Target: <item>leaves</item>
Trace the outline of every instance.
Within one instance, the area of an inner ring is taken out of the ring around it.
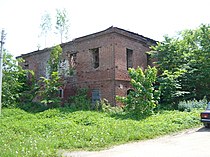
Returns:
[[[31,71],[22,69],[22,67],[17,63],[19,62],[20,63],[24,61],[20,59],[17,59],[19,60],[14,59],[12,55],[6,52],[5,52],[3,56],[3,66],[2,70],[3,74],[2,81],[2,103],[4,107],[12,107],[16,106],[17,103],[21,101],[25,101],[25,98],[22,97],[26,91],[29,92],[30,92],[31,88],[28,81],[30,75],[32,79],[33,78],[33,74]],[[33,95],[28,94],[31,96]]]
[[[64,34],[66,38],[68,38],[69,22],[67,11],[65,9],[61,10],[57,9],[56,12],[57,12],[56,17],[56,27],[55,25],[56,30],[60,33],[61,37],[61,42],[62,44],[63,36]]]
[[[40,83],[41,81],[41,86],[38,92],[36,92],[40,95],[41,99],[41,103],[45,104],[47,107],[51,108],[60,106],[61,100],[61,99],[58,94],[59,90],[59,86],[60,88],[62,84],[60,81],[60,78],[58,74],[58,72],[53,72],[50,78],[51,79],[44,78],[46,77],[41,77]]]
[[[171,38],[169,37],[165,37],[164,41],[152,47],[152,51],[150,52],[151,56],[157,60],[156,64],[161,74],[158,79],[162,85],[162,103],[170,104],[175,102],[177,104],[179,100],[196,98],[197,99],[201,99],[205,96],[207,96],[207,99],[210,99],[210,48],[210,25],[201,25],[200,27],[194,30],[185,30],[181,32],[175,37]]]
[[[48,70],[47,72],[49,76],[54,72],[58,72],[60,58],[62,53],[62,49],[60,45],[56,45],[58,46],[53,47],[51,53],[50,52],[50,57],[48,61]]]
[[[128,71],[131,78],[131,84],[134,90],[130,92],[126,98],[120,97],[118,95],[117,99],[122,102],[126,104],[126,109],[133,111],[137,113],[143,114],[147,114],[151,113],[154,108],[155,108],[157,104],[157,100],[159,99],[159,93],[158,89],[156,89],[154,84],[155,84],[157,72],[157,70],[154,66],[153,68],[149,67],[144,71],[139,67],[136,69],[130,68]]]

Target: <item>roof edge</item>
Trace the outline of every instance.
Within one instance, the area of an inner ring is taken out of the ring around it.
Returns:
[[[100,36],[104,35],[105,34],[113,33],[117,33],[134,39],[142,42],[146,44],[150,43],[151,44],[156,44],[158,41],[152,39],[144,36],[137,33],[132,32],[124,29],[112,26],[104,30],[94,33],[80,37],[74,39],[70,41],[65,43],[59,44],[58,45],[64,46],[73,42],[79,42],[85,40],[86,40]],[[52,47],[41,49],[43,50],[38,50],[30,52],[25,54],[21,54],[21,55],[16,57],[16,58],[20,58],[26,56],[32,55],[33,54],[37,54],[47,51],[53,47],[52,45]]]

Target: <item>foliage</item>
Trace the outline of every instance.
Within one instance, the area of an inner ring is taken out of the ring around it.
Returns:
[[[90,100],[87,95],[87,89],[78,89],[75,96],[70,96],[67,104],[65,105],[67,106],[74,109],[79,110],[90,110],[92,105]]]
[[[60,45],[56,45],[58,46],[53,47],[51,53],[50,52],[50,57],[48,61],[48,67],[47,71],[48,69],[47,73],[50,75],[48,76],[52,75],[53,72],[58,72],[60,58],[62,53],[62,49]]]
[[[51,79],[44,78],[46,77],[41,77],[41,87],[39,91],[38,92],[39,96],[40,94],[41,99],[41,103],[45,104],[47,107],[51,108],[60,106],[61,101],[61,97],[60,99],[58,92],[59,94],[59,87],[61,87],[60,77],[59,78],[58,72],[53,72],[50,78]]]
[[[120,117],[101,112],[87,111],[73,111],[68,108],[58,108],[54,109],[50,109],[40,113],[32,114],[19,109],[3,109],[0,121],[1,126],[0,129],[0,157],[15,156],[27,157],[50,156],[59,156],[58,152],[65,149],[70,151],[78,149],[87,150],[95,150],[117,144],[125,143],[131,141],[150,139],[158,136],[167,134],[200,125],[199,116],[199,111],[188,112],[166,111],[146,118],[139,121],[137,120],[128,118],[124,119],[122,114]]]
[[[24,70],[19,64],[18,66],[18,62],[20,63],[24,61],[20,59],[17,59],[19,60],[14,59],[12,55],[6,52],[4,52],[3,59],[3,65],[2,70],[3,74],[2,81],[2,106],[5,107],[12,107],[16,106],[17,103],[21,101],[26,101],[26,99],[28,100],[34,96],[32,95],[34,94],[30,93],[31,89],[29,82],[29,77],[28,79],[29,74],[33,79],[33,72],[32,72],[29,70]],[[22,97],[24,96],[27,96],[27,98]]]
[[[162,74],[158,76],[157,80],[159,83],[159,88],[161,92],[160,97],[160,105],[157,107],[160,109],[177,109],[177,102],[179,102],[180,97],[186,93],[188,92],[182,91],[181,90],[181,86],[179,78],[180,78],[185,71],[183,70],[172,72],[165,70]]]
[[[67,38],[68,38],[67,34],[68,36],[69,25],[69,21],[67,11],[65,9],[61,10],[57,9],[56,12],[57,12],[56,15],[56,27],[55,25],[56,30],[60,33],[61,38],[61,42],[62,44],[63,36],[64,34],[66,39]]]
[[[34,102],[32,101],[30,102],[21,102],[17,104],[17,108],[21,109],[27,112],[34,113],[42,112],[50,108],[47,108],[49,107],[44,104],[38,102]]]
[[[207,99],[204,97],[203,99],[198,101],[199,100],[193,99],[194,100],[183,101],[179,102],[178,106],[178,110],[183,111],[187,111],[189,112],[193,110],[191,109],[205,109],[207,105]]]
[[[101,111],[104,112],[111,114],[113,114],[122,113],[123,111],[123,109],[121,107],[117,106],[111,106],[111,104],[107,101],[109,100],[103,99],[102,99],[100,103],[101,107]]]
[[[45,48],[46,46],[46,38],[49,32],[51,31],[52,27],[51,18],[50,14],[46,12],[42,17],[40,26],[42,31],[42,35],[43,33],[45,37]]]
[[[164,79],[171,79],[172,83],[174,84],[172,89],[166,88],[165,92],[170,94],[165,96],[169,99],[164,103],[173,102],[178,98],[180,100],[197,98],[195,99],[201,99],[206,95],[208,100],[210,96],[210,52],[209,54],[210,48],[209,44],[210,40],[210,25],[201,25],[200,27],[194,30],[185,30],[181,32],[175,37],[169,38],[171,37],[165,37],[164,41],[160,43],[153,47],[151,52],[148,53],[154,58],[158,61],[156,63],[159,71],[163,73],[167,72],[171,74],[168,78],[164,76]],[[177,73],[182,72],[181,75],[175,76],[171,78],[170,77]],[[177,95],[174,97],[170,95],[175,93],[182,93],[179,95]],[[174,85],[178,83],[178,88],[174,88]]]
[[[131,78],[131,84],[134,89],[134,91],[131,91],[128,95],[127,97],[121,97],[117,96],[117,98],[120,102],[121,101],[126,104],[126,109],[142,114],[147,114],[151,113],[158,103],[157,101],[159,97],[159,90],[157,89],[155,89],[155,85],[156,79],[157,70],[154,66],[153,68],[149,67],[144,72],[139,66],[136,70],[132,68],[128,70],[129,74]]]

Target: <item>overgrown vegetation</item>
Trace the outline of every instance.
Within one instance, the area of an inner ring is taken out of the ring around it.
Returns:
[[[90,110],[92,105],[90,100],[87,95],[87,89],[78,89],[78,91],[77,91],[75,96],[73,96],[69,97],[68,103],[65,104],[65,106],[67,106],[73,109],[80,110]]]
[[[17,104],[23,101],[28,101],[25,99],[31,100],[33,97],[33,95],[30,95],[31,91],[33,87],[33,72],[29,70],[24,70],[20,65],[16,64],[23,61],[21,59],[15,60],[12,55],[6,52],[4,52],[3,59],[3,66],[2,70],[3,74],[2,81],[2,106],[5,107],[16,107]]]
[[[58,156],[59,150],[76,150],[80,149],[85,150],[95,150],[104,148],[112,145],[119,144],[131,141],[150,139],[158,136],[201,125],[200,124],[199,119],[199,112],[197,111],[188,112],[166,111],[153,115],[144,119],[140,118],[137,120],[133,117],[129,116],[123,112],[116,114],[109,114],[104,112],[84,111],[76,111],[69,108],[62,108],[50,109],[43,112],[32,114],[19,109],[5,109],[2,110],[2,115],[0,119],[1,128],[0,126],[0,156],[5,157],[22,156],[20,157]]]
[[[127,97],[121,97],[117,96],[117,99],[122,102],[126,105],[125,108],[126,109],[129,111],[130,111],[141,114],[151,114],[153,110],[156,106],[158,104],[159,94],[160,94],[158,90],[159,89],[155,89],[155,84],[157,72],[157,70],[154,66],[153,68],[149,67],[144,71],[139,67],[136,69],[130,68],[128,71],[131,78],[131,84],[133,88],[133,90],[131,90]]]
[[[201,25],[200,27],[194,30],[185,30],[181,32],[175,37],[170,37],[166,36],[165,39],[156,46],[152,47],[153,51],[149,53],[157,60],[156,64],[157,64],[158,69],[161,74],[158,79],[160,82],[162,87],[161,104],[163,107],[170,104],[173,108],[177,109],[177,105],[179,101],[196,99],[199,100],[206,96],[209,101],[210,97],[210,52],[209,54],[210,46],[209,44],[210,40],[210,25]]]
[[[60,45],[56,45],[58,46],[53,47],[50,53],[50,57],[47,63],[48,63],[47,66],[47,73],[49,76],[49,77],[51,76],[53,72],[58,72],[60,59],[62,53],[62,49]]]
[[[45,78],[46,77],[41,77],[41,86],[37,93],[40,96],[41,100],[40,102],[44,104],[49,108],[52,108],[59,107],[61,103],[61,98],[59,96],[59,92],[58,94],[59,88],[62,84],[60,81],[60,76],[59,78],[58,72],[52,72],[52,73],[49,79]]]
[[[183,111],[187,111],[189,112],[193,110],[194,109],[203,109],[203,110],[207,107],[207,103],[208,103],[206,98],[201,99],[203,100],[198,100],[200,101],[193,99],[195,100],[180,101],[178,105],[178,110]]]
[[[62,86],[59,74],[59,64],[62,52],[60,45],[53,48],[48,63],[48,76],[42,78],[36,87],[33,77],[33,72],[21,68],[13,57],[6,53],[4,54],[3,77],[3,114],[0,118],[0,156],[56,156],[58,151],[64,149],[74,150],[77,149],[98,149],[110,146],[110,145],[124,143],[130,141],[148,139],[200,125],[199,120],[199,109],[204,109],[209,99],[210,87],[210,48],[209,43],[210,29],[210,25],[202,25],[197,30],[187,30],[180,33],[178,37],[173,38],[165,37],[165,40],[152,48],[151,56],[157,60],[156,67],[149,67],[144,70],[140,68],[128,70],[131,80],[131,84],[133,88],[130,92],[127,97],[117,97],[117,99],[125,104],[125,108],[112,107],[105,98],[100,102],[94,104],[87,98],[87,90],[78,90],[77,94],[69,99],[64,108],[60,108],[61,104],[61,99],[58,92]],[[35,90],[39,95],[40,102],[31,102],[35,95]],[[62,28],[65,24],[57,23],[58,31],[63,31]],[[181,111],[165,111],[162,109],[177,109]],[[60,32],[62,40],[62,32]],[[158,72],[160,76],[156,76]],[[204,100],[200,100],[205,96]]]

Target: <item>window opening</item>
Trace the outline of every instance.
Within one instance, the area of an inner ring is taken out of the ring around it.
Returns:
[[[127,95],[131,94],[129,93],[135,90],[131,89],[128,89],[127,91]]]
[[[93,48],[95,49],[91,49],[93,56],[93,66],[94,68],[98,68],[99,66],[99,48]]]
[[[63,98],[64,94],[63,89],[61,88],[59,88],[59,97],[62,98]]]
[[[127,71],[128,69],[133,67],[133,50],[129,49],[126,49],[126,53],[127,67]]]
[[[95,90],[97,89],[93,90],[92,91],[92,103],[95,103],[101,100],[101,97],[100,90]]]

